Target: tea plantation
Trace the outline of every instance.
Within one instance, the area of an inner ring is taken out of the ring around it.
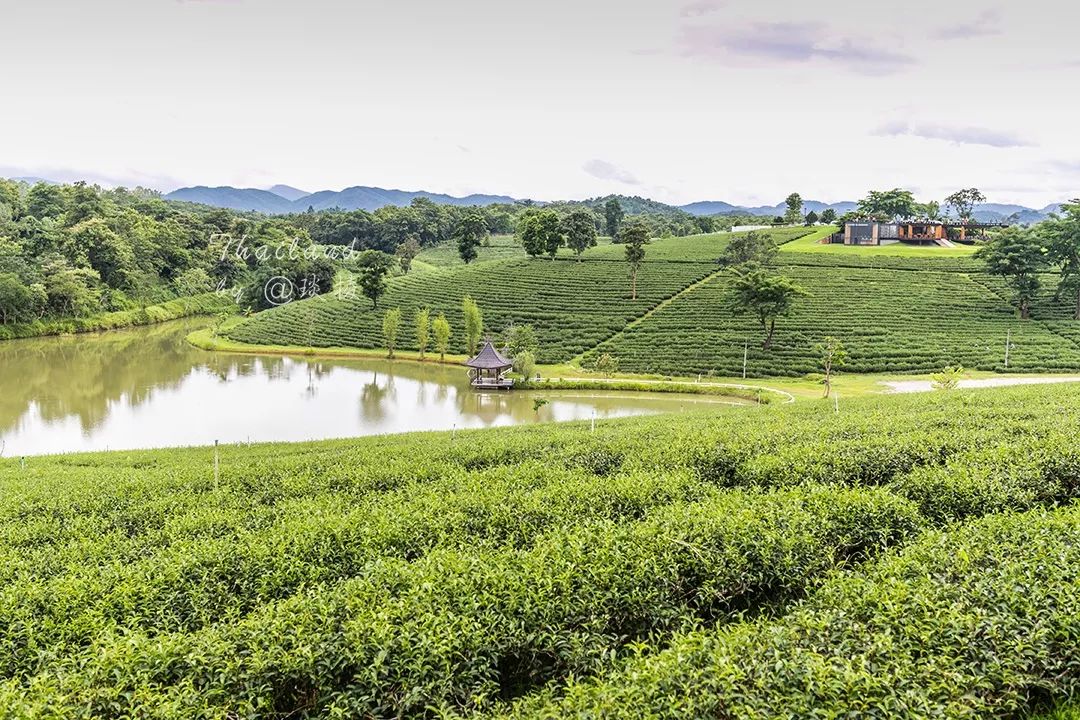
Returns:
[[[226,331],[230,339],[246,343],[314,347],[382,348],[382,313],[399,306],[407,319],[398,341],[399,349],[416,349],[410,316],[420,306],[446,314],[452,326],[451,353],[465,351],[460,306],[465,294],[475,298],[484,314],[486,332],[495,337],[511,324],[533,324],[539,338],[541,363],[576,361],[588,367],[604,352],[617,357],[623,372],[687,376],[739,376],[745,352],[749,377],[800,376],[820,370],[816,345],[829,335],[843,342],[849,354],[845,372],[933,372],[958,363],[970,369],[1022,372],[1074,371],[1080,369],[1080,322],[1073,319],[1076,298],[1053,298],[1057,277],[1045,275],[1043,292],[1030,321],[1019,321],[1004,280],[986,273],[982,263],[968,254],[905,254],[864,253],[858,248],[835,248],[829,252],[806,252],[828,229],[786,228],[769,232],[780,247],[773,268],[801,286],[809,295],[798,299],[790,315],[779,319],[773,347],[761,350],[762,330],[753,316],[733,313],[729,296],[731,274],[717,262],[732,235],[716,234],[653,240],[639,275],[639,298],[631,301],[622,246],[608,243],[587,250],[580,262],[564,254],[555,261],[514,257],[510,238],[499,238],[489,260],[469,266],[447,266],[392,279],[378,311],[357,292],[350,298],[339,293],[263,312]],[[1011,343],[1008,366],[1004,357],[1007,337]]]
[[[441,434],[423,434],[301,444],[222,447],[217,476],[212,449],[146,451],[0,461],[0,705],[5,717],[237,718],[242,717],[630,717],[1016,717],[1043,710],[1080,692],[1080,458],[1080,392],[1060,386],[852,400],[837,415],[829,405],[812,403],[600,422]]]
[[[512,323],[533,325],[539,336],[542,362],[565,361],[622,329],[633,318],[692,283],[715,271],[715,266],[699,263],[653,263],[639,275],[638,300],[630,300],[626,269],[619,263],[534,260],[492,262],[456,270],[429,271],[394,279],[381,303],[384,308],[401,307],[408,320],[419,306],[427,306],[434,313],[445,312],[453,328],[451,352],[465,353],[461,314],[462,297],[470,294],[482,308],[486,327],[498,332]],[[329,295],[263,312],[228,332],[231,339],[249,343],[335,347],[348,346],[373,348],[382,346],[382,310],[374,311],[368,299]],[[416,347],[410,325],[400,345],[404,350]]]
[[[1020,322],[1005,298],[1007,290],[989,277],[960,273],[836,267],[829,265],[780,266],[778,270],[810,293],[797,301],[791,315],[780,319],[772,348],[766,352],[759,347],[764,333],[754,317],[732,314],[728,298],[730,277],[721,273],[605,342],[585,356],[586,365],[602,351],[618,356],[623,371],[652,373],[738,375],[742,370],[744,350],[748,353],[748,373],[753,376],[800,375],[818,371],[819,358],[814,346],[827,335],[842,339],[849,355],[845,371],[864,373],[930,371],[958,363],[973,369],[1004,371],[1006,338],[1011,338],[1010,369],[1030,371],[1066,371],[1080,368],[1080,348],[1075,339],[1080,322]],[[1043,316],[1061,317],[1048,299],[1040,308]]]

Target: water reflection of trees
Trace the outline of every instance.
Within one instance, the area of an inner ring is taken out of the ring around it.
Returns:
[[[248,358],[207,353],[188,346],[183,337],[198,324],[188,321],[110,333],[0,342],[0,433],[14,429],[34,404],[44,421],[51,423],[75,417],[84,431],[92,430],[105,421],[111,406],[122,401],[136,407],[148,401],[157,391],[177,389],[195,368],[203,368],[223,382],[232,377],[267,371],[267,367],[256,367]],[[282,359],[270,359],[270,365],[280,364]]]

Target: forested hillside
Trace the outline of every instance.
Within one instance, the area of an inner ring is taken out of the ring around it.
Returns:
[[[312,244],[307,232],[297,224],[284,219],[269,219],[201,206],[165,202],[156,192],[140,189],[105,190],[82,183],[65,186],[42,183],[31,185],[0,180],[0,321],[3,325],[32,323],[67,318],[82,318],[105,312],[120,311],[235,286],[255,272],[258,261],[253,252],[260,247],[288,246],[295,238],[301,246]],[[279,273],[307,261],[266,256],[271,269]],[[248,258],[236,251],[241,237],[249,251]],[[332,268],[304,267],[305,272],[317,269],[332,276]]]

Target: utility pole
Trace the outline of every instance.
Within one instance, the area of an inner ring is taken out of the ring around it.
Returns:
[[[747,372],[748,350],[748,340],[744,340],[744,353],[742,374],[742,378],[746,380]]]
[[[214,480],[215,492],[218,488],[219,482],[219,441],[215,439],[214,448]]]
[[[1007,368],[1009,367],[1009,360],[1011,344],[1011,328],[1007,328],[1007,338],[1005,348],[1005,356],[1004,367]]]

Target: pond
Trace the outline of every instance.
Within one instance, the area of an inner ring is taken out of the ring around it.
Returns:
[[[349,360],[209,353],[186,344],[185,336],[208,321],[188,319],[149,327],[98,334],[0,342],[0,456],[11,457],[82,451],[201,445],[220,443],[311,440],[413,431],[475,428],[680,411],[703,407],[725,408],[732,400],[701,396],[592,391],[478,392],[469,387],[464,368],[439,364],[381,360]],[[549,402],[534,409],[537,397]]]

